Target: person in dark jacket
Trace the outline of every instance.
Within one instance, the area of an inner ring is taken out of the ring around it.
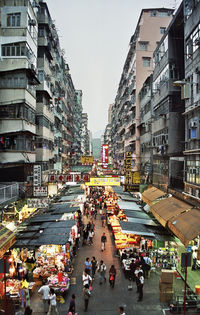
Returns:
[[[86,284],[83,289],[84,304],[85,306],[84,312],[86,312],[88,308],[89,300],[89,299],[91,295],[91,293],[89,289],[89,285],[87,284]]]
[[[74,315],[75,313],[75,294],[72,294],[69,307],[68,312],[70,312]]]
[[[113,288],[114,288],[115,283],[116,273],[117,273],[114,265],[111,265],[111,267],[109,271],[109,279],[110,287]]]
[[[25,310],[24,315],[32,315],[32,310],[28,305]]]

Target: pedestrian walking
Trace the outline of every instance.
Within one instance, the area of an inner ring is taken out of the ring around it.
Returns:
[[[192,266],[192,270],[193,272],[196,268],[197,258],[197,250],[195,249],[192,254],[193,262]]]
[[[89,237],[88,245],[92,245],[93,243],[94,231],[91,229],[89,232],[88,238]]]
[[[49,286],[44,280],[43,284],[38,291],[39,294],[42,294],[42,299],[44,307],[44,312],[47,313],[49,308],[49,303],[48,305],[49,300],[49,296],[50,290]]]
[[[103,213],[101,217],[102,225],[102,227],[105,227],[106,217],[104,213]]]
[[[105,278],[106,268],[107,270],[105,263],[104,264],[103,260],[101,260],[99,266],[98,265],[99,279],[99,284],[102,284],[102,280],[104,279],[104,284],[106,281],[106,276]]]
[[[82,282],[84,287],[87,283],[88,285],[88,286],[92,283],[92,279],[90,275],[88,274],[87,273],[85,269],[82,276]]]
[[[103,235],[101,237],[101,251],[104,251],[105,249],[105,243],[107,242],[107,238],[104,232]]]
[[[92,264],[89,258],[90,257],[87,257],[84,263],[85,267],[85,271],[88,272],[86,273],[90,275],[92,267]]]
[[[50,288],[50,293],[49,298],[50,302],[49,309],[47,315],[50,315],[53,310],[53,314],[56,313],[58,315],[59,315],[57,307],[56,296],[55,292],[53,288]]]
[[[75,314],[75,294],[72,294],[69,307],[68,312],[71,312],[72,314],[73,315]]]
[[[110,287],[113,288],[114,288],[115,282],[116,273],[117,273],[114,265],[112,265],[109,271],[109,279]]]
[[[98,263],[95,257],[93,256],[91,260],[92,266],[92,279],[94,279],[95,274],[98,267]]]
[[[85,308],[84,306],[84,312],[86,312],[88,308],[89,300],[89,299],[91,295],[91,293],[89,289],[89,285],[87,284],[86,284],[83,289],[84,304]]]
[[[139,282],[140,284],[139,279],[139,273],[142,273],[143,275],[143,272],[140,266],[138,265],[135,270],[135,279],[136,281],[137,293],[139,293]]]
[[[139,293],[138,300],[136,301],[140,302],[138,301],[142,301],[143,297],[143,289],[144,281],[144,277],[142,272],[140,272],[139,271],[138,276],[139,281],[138,286]]]
[[[27,306],[25,309],[24,315],[32,315],[32,311],[33,312],[31,308],[29,307],[31,306]]]
[[[119,312],[119,314],[124,315],[126,315],[124,311],[124,307],[120,306],[118,310]]]

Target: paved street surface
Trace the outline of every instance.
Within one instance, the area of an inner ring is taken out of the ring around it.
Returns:
[[[129,292],[128,287],[130,281],[124,277],[124,273],[121,269],[121,265],[118,257],[117,257],[114,244],[112,240],[112,233],[106,228],[101,227],[101,221],[99,215],[96,221],[94,243],[92,246],[85,245],[80,247],[74,261],[74,271],[72,276],[74,284],[71,284],[69,292],[66,299],[66,304],[58,304],[59,314],[62,315],[67,315],[71,294],[75,293],[76,297],[76,310],[79,315],[84,314],[84,302],[82,294],[82,274],[84,267],[85,258],[95,256],[99,262],[102,258],[107,266],[107,276],[110,265],[114,264],[117,270],[117,275],[114,289],[111,289],[107,280],[106,284],[99,285],[98,280],[98,274],[97,274],[93,284],[93,288],[92,295],[90,299],[87,314],[92,315],[118,315],[118,306],[124,306],[125,308],[126,315],[132,315],[136,314],[145,315],[159,315],[163,314],[162,308],[168,308],[159,302],[159,288],[158,284],[160,275],[154,272],[151,273],[150,279],[145,279],[144,290],[144,297],[142,302],[137,302],[137,295],[135,282],[132,282],[133,286],[133,290]],[[33,315],[44,315],[42,302],[36,291],[31,300],[31,306],[34,310]],[[106,233],[107,239],[106,250],[102,253],[100,249],[100,238],[104,230]]]

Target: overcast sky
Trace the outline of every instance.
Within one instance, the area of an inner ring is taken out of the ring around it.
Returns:
[[[177,8],[181,1],[177,0],[94,0],[46,0],[52,18],[55,22],[58,32],[60,38],[61,46],[66,52],[66,60],[69,66],[75,88],[83,90],[83,110],[88,113],[89,121],[89,128],[95,137],[98,130],[104,130],[108,119],[108,105],[114,102],[123,67],[128,51],[130,39],[134,32],[142,9],[147,8],[163,7],[168,8]]]

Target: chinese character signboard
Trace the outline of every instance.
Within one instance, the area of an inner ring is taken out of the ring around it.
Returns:
[[[81,156],[81,164],[84,165],[93,165],[93,156]]]
[[[108,167],[108,151],[109,147],[108,144],[104,144],[102,147],[102,167],[103,169],[107,169]]]
[[[41,186],[42,177],[41,170],[41,165],[34,165],[33,172],[33,186]]]
[[[140,172],[136,171],[132,171],[131,168],[131,162],[132,164],[131,157],[131,152],[126,152],[125,161],[126,174],[126,178],[125,183],[126,191],[133,191],[138,188],[138,186],[140,183]]]
[[[49,183],[58,183],[75,182],[79,182],[83,181],[87,182],[90,181],[90,175],[88,173],[84,174],[78,173],[71,173],[69,174],[51,175],[50,173],[49,178]]]
[[[104,178],[90,178],[90,182],[86,182],[85,185],[90,186],[120,186],[120,178],[118,177],[106,177]]]
[[[41,208],[48,207],[49,203],[49,199],[47,198],[40,199],[38,198],[31,198],[33,199],[28,199],[27,202],[29,208]]]
[[[33,190],[33,195],[36,197],[44,197],[48,196],[48,187],[46,186],[36,186],[38,187],[34,187]]]

